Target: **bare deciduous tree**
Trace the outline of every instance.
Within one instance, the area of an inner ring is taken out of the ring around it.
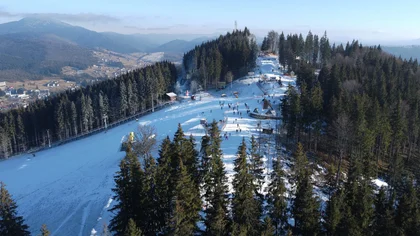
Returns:
[[[190,91],[192,94],[197,92],[198,88],[198,83],[194,80],[192,80],[190,86]]]
[[[154,127],[153,126],[145,125],[139,125],[137,129],[136,136],[137,134],[137,142],[133,145],[134,149],[134,152],[139,156],[145,158],[150,157],[151,153],[156,146],[156,131]]]
[[[338,157],[338,164],[336,180],[336,184],[338,185],[340,178],[341,167],[342,163],[342,159],[346,153],[347,149],[350,139],[352,130],[351,126],[351,122],[346,114],[342,114],[338,116],[337,120],[334,121],[332,125],[331,136],[333,140],[333,142],[334,148],[337,153]]]

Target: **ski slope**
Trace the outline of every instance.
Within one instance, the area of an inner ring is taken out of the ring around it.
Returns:
[[[207,94],[202,94],[201,101],[184,101],[143,117],[136,121],[130,122],[90,137],[37,153],[35,157],[24,155],[0,162],[0,180],[6,183],[8,189],[17,202],[19,213],[23,215],[33,234],[37,234],[42,224],[46,224],[53,235],[99,235],[102,230],[103,224],[108,222],[113,215],[107,211],[113,204],[111,196],[114,185],[113,176],[118,169],[119,162],[124,157],[124,153],[119,151],[122,137],[132,131],[136,131],[138,124],[151,125],[156,128],[158,143],[168,135],[172,139],[179,122],[187,135],[194,135],[198,145],[205,132],[204,128],[200,125],[200,119],[205,118],[209,121],[228,119],[221,135],[227,134],[228,139],[223,138],[222,147],[224,154],[224,162],[230,178],[232,177],[234,159],[239,145],[243,137],[248,141],[251,135],[260,136],[260,131],[256,128],[259,120],[249,117],[246,112],[245,103],[250,107],[251,111],[255,108],[262,109],[262,103],[263,93],[256,83],[259,79],[249,79],[245,78],[234,82],[232,87],[218,92],[212,91]],[[278,62],[273,56],[268,64],[263,58],[258,58],[257,64],[263,65],[255,73],[271,74],[275,73],[280,75]],[[279,87],[275,83],[262,85],[269,91],[270,99],[278,105],[279,97],[284,95],[287,86]],[[264,150],[269,164],[271,165],[270,156],[274,151],[274,139],[267,138]],[[237,104],[242,115],[234,114],[232,109],[228,109],[228,103]],[[275,128],[276,121],[263,120],[261,126]],[[290,83],[294,83],[294,79],[290,77],[282,77]],[[231,95],[235,90],[239,93],[238,99]],[[240,128],[242,132],[235,132]],[[220,96],[225,93],[227,97]],[[224,102],[224,106],[218,105]]]

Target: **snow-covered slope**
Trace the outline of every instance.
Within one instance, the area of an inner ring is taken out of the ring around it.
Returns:
[[[232,91],[230,86],[223,91],[211,92],[207,97],[203,95],[201,101],[187,101],[176,104],[152,114],[142,117],[138,122],[134,121],[93,136],[48,150],[37,153],[35,157],[25,155],[0,162],[0,180],[6,183],[8,189],[16,200],[19,207],[19,212],[23,215],[30,227],[31,233],[38,233],[41,226],[45,222],[53,235],[89,235],[93,233],[102,231],[102,225],[108,221],[111,215],[107,210],[112,206],[113,175],[118,169],[119,162],[124,155],[119,149],[121,138],[129,132],[134,131],[139,124],[146,124],[155,126],[158,134],[157,138],[159,142],[168,135],[172,138],[179,122],[186,134],[195,136],[198,143],[205,132],[199,123],[201,118],[205,118],[209,121],[227,119],[227,123],[222,132],[223,136],[227,132],[228,139],[224,138],[222,146],[226,168],[231,177],[233,169],[233,163],[239,144],[244,136],[247,140],[252,135],[257,136],[261,133],[257,129],[258,120],[248,116],[246,112],[245,103],[250,107],[251,111],[255,108],[262,109],[263,92],[256,84],[258,78],[234,81]],[[278,73],[278,62],[274,59],[273,63],[265,63],[261,73]],[[272,86],[268,85],[270,89],[270,95],[282,96],[287,87]],[[264,148],[268,161],[270,156],[274,151],[274,139],[266,139],[268,145]],[[242,117],[228,107],[228,103],[237,104]],[[276,121],[261,121],[263,127],[275,127]],[[231,95],[234,90],[240,93],[238,99]],[[290,82],[294,82],[294,78],[284,77]],[[223,108],[218,104],[224,103]],[[228,95],[222,98],[223,93]]]

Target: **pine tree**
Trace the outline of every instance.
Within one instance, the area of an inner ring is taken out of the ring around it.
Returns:
[[[302,146],[299,142],[296,151],[294,155],[295,159],[294,174],[297,181],[296,192],[295,197],[293,201],[292,212],[295,222],[294,229],[295,233],[305,235],[316,235],[319,231],[320,227],[319,223],[320,223],[319,203],[316,197],[313,196],[313,187],[310,181],[311,177],[311,174],[306,165],[307,159]]]
[[[375,202],[375,207],[374,220],[372,226],[374,231],[373,235],[377,236],[388,235],[396,235],[397,233],[395,229],[395,219],[394,214],[393,201],[387,198],[386,193],[384,188],[382,187],[376,195]]]
[[[319,40],[318,35],[314,35],[313,51],[312,62],[313,65],[317,65],[319,54]]]
[[[254,181],[254,184],[256,184],[258,190],[260,191],[262,190],[262,186],[264,182],[264,163],[262,159],[262,157],[258,152],[258,145],[257,141],[253,135],[252,134],[250,142],[251,146],[249,152],[250,152],[249,159],[250,159],[249,166],[250,173],[253,177]]]
[[[113,212],[117,212],[110,222],[110,230],[119,234],[123,234],[125,231],[130,219],[136,221],[145,220],[147,219],[138,219],[138,214],[143,211],[141,202],[144,200],[139,194],[144,194],[142,190],[143,172],[137,157],[133,153],[129,151],[124,159],[120,163],[120,170],[116,174],[114,178],[116,186],[113,190],[115,194],[114,198],[118,203],[109,211]]]
[[[195,141],[194,136],[190,135],[189,139],[185,141],[183,145],[184,159],[184,164],[189,174],[198,187],[200,178],[199,180],[200,175],[199,170],[199,166],[198,153],[195,148]]]
[[[135,222],[134,220],[130,218],[128,222],[128,224],[124,232],[124,236],[141,236],[143,235],[141,230],[137,227]]]
[[[308,235],[315,235],[319,232],[320,224],[319,226],[320,221],[319,204],[318,200],[313,195],[313,188],[310,182],[310,174],[304,174],[304,176],[300,177],[297,185],[297,189],[295,198],[293,202],[292,210],[292,214],[294,218],[295,222],[294,229],[297,234]]]
[[[414,188],[411,180],[407,180],[407,183],[405,183],[405,193],[399,198],[396,215],[395,221],[397,226],[398,234],[403,235],[417,235],[419,231],[420,223],[420,213],[418,203],[418,197],[415,188]]]
[[[208,135],[204,135],[202,138],[201,143],[201,147],[199,155],[200,157],[200,182],[202,183],[206,182],[205,178],[208,177],[210,161],[210,138]]]
[[[156,180],[157,172],[157,166],[155,160],[152,156],[145,157],[143,165],[144,173],[142,177],[141,189],[139,194],[139,198],[141,204],[137,210],[137,214],[141,220],[137,225],[141,228],[144,234],[148,235],[153,234],[160,229],[160,216],[158,212],[159,203],[158,192],[156,188],[157,184]]]
[[[345,185],[345,192],[344,203],[342,213],[342,219],[338,227],[338,231],[351,235],[365,235],[370,232],[370,228],[373,218],[373,193],[371,184],[368,178],[364,175],[359,158],[356,156],[352,156],[349,169],[348,179]]]
[[[25,151],[27,143],[26,142],[26,133],[25,128],[21,115],[18,113],[16,117],[16,131],[17,143],[18,147],[17,147],[19,151]]]
[[[269,47],[267,40],[267,37],[264,37],[261,47],[261,51],[266,51],[270,48]]]
[[[167,231],[169,226],[169,220],[171,213],[171,203],[173,198],[174,186],[175,184],[169,173],[171,173],[171,142],[168,136],[162,142],[159,152],[157,173],[156,174],[156,186],[158,206],[156,211],[157,211],[159,222],[159,231]]]
[[[283,232],[283,228],[287,222],[287,205],[285,193],[286,193],[286,188],[283,181],[284,173],[280,162],[280,158],[279,156],[273,164],[273,170],[271,174],[271,181],[269,185],[267,197],[267,204],[266,209],[269,216],[275,229],[275,235],[281,235]]]
[[[330,59],[331,55],[331,49],[327,35],[326,31],[323,36],[320,40],[320,47],[321,63],[324,64],[328,63]]]
[[[201,201],[199,193],[198,188],[192,179],[186,168],[182,163],[182,160],[180,160],[180,170],[178,180],[176,186],[175,193],[175,197],[173,209],[173,214],[171,220],[170,235],[193,235],[197,230],[196,224],[200,218],[199,213],[201,206]]]
[[[295,160],[295,163],[293,167],[294,174],[295,178],[294,179],[298,181],[301,177],[306,178],[306,174],[307,176],[309,174],[308,169],[308,160],[304,151],[303,147],[301,143],[298,143],[297,146],[295,153],[294,152],[293,156]]]
[[[211,143],[209,153],[211,157],[209,167],[208,177],[205,181],[203,186],[205,199],[208,203],[206,209],[205,208],[206,217],[204,222],[206,226],[206,230],[205,235],[214,235],[218,236],[227,235],[229,231],[230,219],[229,219],[227,207],[228,203],[228,190],[226,173],[222,159],[223,152],[220,147],[221,141],[220,132],[216,121],[213,121],[210,129],[210,141]]]
[[[41,236],[49,236],[50,234],[49,230],[48,230],[46,225],[44,224],[43,224],[40,230],[41,234]]]
[[[73,135],[77,135],[78,134],[77,117],[77,111],[76,106],[74,102],[71,102],[69,106],[70,106],[69,109],[70,113],[69,113],[71,125],[71,127]]]
[[[182,160],[184,164],[186,162],[186,158],[184,150],[184,145],[187,140],[181,126],[181,124],[178,124],[178,128],[174,135],[173,141],[171,145],[171,154],[172,152],[171,161],[171,177],[175,183],[177,180],[179,170],[179,166],[180,160]]]
[[[305,60],[307,63],[311,63],[312,62],[313,50],[313,35],[311,31],[309,31],[306,37],[305,44],[305,51],[304,49]]]
[[[286,52],[285,37],[283,31],[280,35],[279,40],[279,60],[280,64],[284,67],[286,66]]]
[[[338,231],[337,230],[339,224],[343,216],[342,217],[343,202],[344,198],[343,193],[344,192],[339,189],[338,189],[334,192],[333,192],[329,199],[327,203],[324,220],[325,220],[324,225],[327,235],[337,235]]]
[[[2,182],[0,182],[0,235],[27,236],[31,235],[28,230],[28,226],[24,222],[23,217],[17,215],[17,206],[15,202],[5,187],[5,184]]]
[[[123,118],[126,117],[127,111],[129,107],[128,108],[127,93],[127,89],[125,84],[123,80],[121,80],[119,84],[119,101],[118,106],[119,104],[119,118]]]
[[[234,162],[235,167],[234,168],[235,175],[234,176],[233,185],[234,193],[232,203],[233,227],[232,235],[258,235],[260,224],[259,220],[261,216],[259,200],[254,195],[254,191],[255,187],[253,183],[253,176],[249,172],[249,168],[247,162],[247,152],[245,140],[243,139],[241,144],[238,149],[237,156]]]

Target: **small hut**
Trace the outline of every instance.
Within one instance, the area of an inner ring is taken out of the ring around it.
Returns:
[[[177,97],[177,94],[173,93],[174,92],[170,92],[165,94],[169,97],[170,101],[176,101]]]

